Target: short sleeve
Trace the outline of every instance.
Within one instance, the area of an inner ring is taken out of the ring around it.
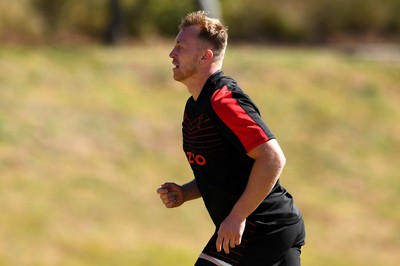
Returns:
[[[223,122],[238,138],[247,152],[248,152],[259,145],[269,140],[274,137],[272,133],[261,118],[259,114],[258,110],[251,100],[243,93],[235,93],[226,86],[223,87],[215,91],[211,98],[211,104],[214,111]]]

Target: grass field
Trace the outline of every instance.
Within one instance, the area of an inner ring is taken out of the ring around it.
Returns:
[[[189,95],[185,88],[171,79],[171,60],[167,57],[173,42],[161,42],[157,44],[137,44],[111,48],[99,46],[59,47],[0,47],[0,265],[76,266],[91,265],[110,265],[171,266],[192,265],[213,230],[211,223],[200,200],[172,210],[163,208],[154,190],[163,182],[171,180],[181,183],[191,179],[191,172],[181,149],[181,120],[184,103]],[[303,265],[374,265],[396,265],[400,259],[400,193],[400,107],[400,63],[370,60],[325,49],[293,49],[262,46],[231,46],[228,51],[224,69],[226,74],[233,76],[258,105],[264,118],[277,137],[287,157],[287,163],[281,182],[294,196],[297,204],[303,212],[307,227],[307,243],[303,251]]]

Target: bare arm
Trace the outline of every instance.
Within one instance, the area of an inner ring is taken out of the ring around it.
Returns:
[[[278,143],[275,139],[269,141],[258,146],[247,154],[255,160],[249,179],[248,183],[243,193],[234,206],[231,212],[222,223],[218,232],[218,236],[216,244],[218,252],[223,248],[226,253],[229,253],[229,247],[234,248],[235,246],[240,244],[245,225],[246,219],[259,205],[271,191],[276,183],[283,169],[286,160],[282,151]]]
[[[169,182],[162,184],[160,188],[157,189],[157,193],[159,194],[162,201],[167,208],[171,208],[178,207],[187,201],[199,198],[201,195],[198,188],[197,183],[195,179],[181,186],[174,183]]]

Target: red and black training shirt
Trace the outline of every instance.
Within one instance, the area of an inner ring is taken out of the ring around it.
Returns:
[[[262,119],[259,110],[250,98],[244,93],[233,79],[224,75],[223,71],[219,71],[210,76],[196,101],[191,96],[187,101],[185,108],[182,126],[183,140],[183,148],[192,169],[205,205],[214,223],[218,227],[231,210],[243,192],[247,184],[254,160],[246,154],[254,148],[263,143],[275,138],[271,131]],[[291,195],[282,187],[278,181],[271,192],[254,212],[247,219],[260,224],[294,224],[302,217],[294,205]]]

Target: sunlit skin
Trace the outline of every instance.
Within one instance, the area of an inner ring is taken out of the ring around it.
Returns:
[[[252,157],[255,161],[250,175],[247,187],[238,201],[234,206],[231,212],[221,224],[218,233],[218,237],[216,242],[216,246],[218,251],[224,250],[225,253],[229,253],[229,249],[233,248],[241,243],[241,239],[245,228],[246,219],[258,206],[261,202],[270,192],[277,181],[282,171],[286,161],[285,157],[277,141],[273,139],[258,146],[249,152],[248,156]],[[157,191],[162,201],[167,208],[173,208],[181,206],[184,202],[201,197],[195,178],[193,180],[181,186],[171,182],[164,183]]]
[[[186,86],[193,97],[196,100],[208,78],[215,72],[221,68],[222,64],[222,60],[215,57],[211,45],[204,41],[198,38],[199,32],[200,30],[198,26],[190,26],[182,29],[177,36],[175,40],[175,45],[169,55],[172,59],[172,63],[175,67],[173,69],[173,76],[175,80],[180,82]]]
[[[196,27],[189,27],[184,29],[180,32],[176,38],[176,42],[174,47],[169,56],[173,59],[172,64],[176,67],[173,70],[173,76],[175,80],[186,84],[190,79],[194,79],[196,76],[198,65],[202,55],[202,51],[199,46],[198,41],[196,41],[195,35],[199,33]]]
[[[217,250],[227,253],[241,243],[241,239],[244,231],[247,217],[256,209],[263,200],[271,191],[279,177],[285,163],[285,157],[275,138],[256,147],[246,154],[255,160],[253,166],[246,188],[242,195],[236,203],[229,214],[221,224],[218,231],[218,237],[216,243]],[[213,47],[205,41],[198,38],[199,30],[198,26],[189,26],[182,29],[177,36],[175,41],[175,45],[169,55],[172,59],[174,79],[180,82],[186,86],[195,101],[197,99],[207,79],[214,73],[222,68],[222,57],[218,58],[214,56]],[[164,205],[168,208],[174,208],[180,206],[185,202],[191,200],[201,197],[195,178],[193,180],[183,185],[178,185],[174,183],[170,182],[162,184],[157,190]]]

